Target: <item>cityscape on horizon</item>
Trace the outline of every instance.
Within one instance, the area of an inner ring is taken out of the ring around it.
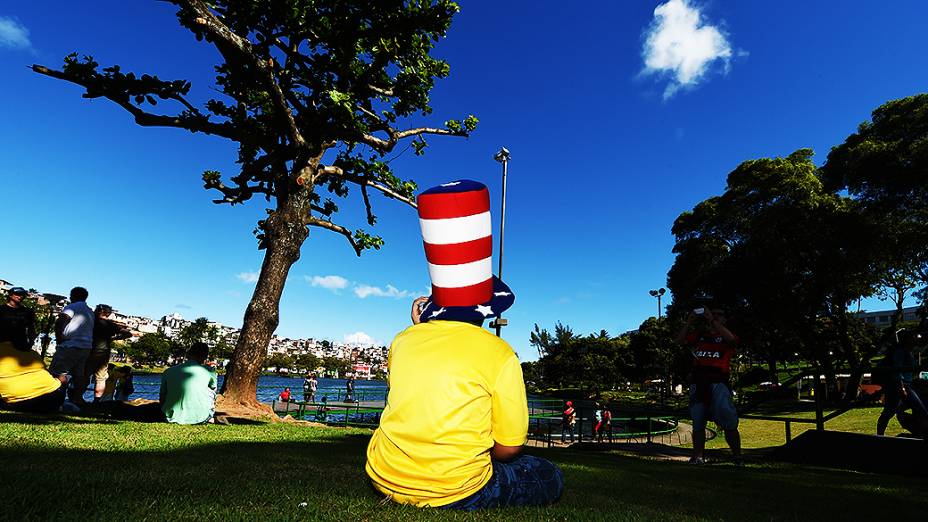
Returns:
[[[304,354],[310,354],[320,358],[332,357],[352,363],[354,373],[360,377],[368,377],[385,371],[388,350],[386,346],[375,346],[371,344],[350,343],[314,338],[291,338],[275,335],[271,337],[267,350],[267,356],[278,354],[290,357],[297,357]],[[161,333],[171,340],[185,327],[193,323],[175,311],[156,319],[124,312],[114,306],[111,318],[128,327],[132,335],[126,342],[135,342],[143,335]],[[40,290],[30,286],[30,296],[39,306],[50,306],[53,312],[57,313],[68,301],[64,295]],[[230,346],[234,346],[241,330],[215,321],[208,321],[208,325],[217,329],[218,336]],[[0,277],[0,292],[5,293],[15,286],[21,286]],[[48,355],[55,354],[55,341],[52,337],[48,346]],[[289,367],[281,370],[292,371]]]

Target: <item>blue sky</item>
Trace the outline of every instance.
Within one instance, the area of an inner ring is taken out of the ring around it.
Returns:
[[[510,149],[504,278],[518,296],[503,334],[525,361],[537,358],[527,339],[534,323],[550,328],[559,320],[584,333],[605,329],[614,335],[634,328],[657,310],[648,290],[662,286],[673,260],[670,227],[678,214],[724,189],[726,175],[741,161],[813,147],[818,163],[882,102],[924,91],[928,82],[928,47],[923,35],[928,5],[922,1],[872,2],[748,2],[640,1],[572,3],[467,1],[435,54],[449,61],[452,73],[433,92],[434,113],[426,123],[475,113],[482,123],[470,139],[432,137],[426,157],[403,154],[392,163],[399,176],[416,180],[422,189],[453,179],[473,178],[489,185],[497,219],[501,167],[491,158],[501,145]],[[250,230],[265,212],[261,200],[233,208],[212,204],[199,179],[203,169],[234,173],[235,147],[223,140],[173,129],[137,128],[123,111],[105,100],[81,100],[78,87],[32,73],[26,66],[36,63],[57,67],[72,50],[92,55],[103,65],[118,63],[126,70],[192,80],[195,99],[208,98],[216,53],[177,25],[169,3],[103,1],[88,3],[17,2],[0,5],[0,162],[6,219],[0,233],[3,250],[0,277],[22,285],[63,293],[76,283],[90,288],[90,303],[107,302],[124,312],[158,317],[174,311],[239,327],[262,258]],[[386,343],[408,323],[409,301],[430,285],[414,210],[392,201],[377,199],[378,232],[387,241],[383,250],[356,257],[342,237],[314,228],[291,275],[281,303],[280,336],[370,340]],[[342,205],[341,222],[354,228],[366,225],[357,201]],[[864,307],[879,308],[889,305],[871,300]]]

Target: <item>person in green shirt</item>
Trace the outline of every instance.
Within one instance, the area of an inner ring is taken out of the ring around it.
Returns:
[[[187,361],[165,371],[162,375],[162,379],[159,400],[161,408],[167,422],[179,424],[201,424],[209,421],[214,416],[217,379],[215,370],[204,364],[208,356],[208,347],[205,343],[199,342],[193,344],[187,353]]]

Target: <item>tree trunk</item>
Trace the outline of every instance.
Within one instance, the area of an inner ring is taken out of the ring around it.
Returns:
[[[309,211],[309,199],[307,191],[296,191],[268,217],[263,228],[266,252],[254,293],[244,315],[243,326],[225,377],[221,392],[225,402],[251,407],[258,407],[257,386],[270,340],[279,322],[279,304],[290,268],[299,259],[301,247],[309,234],[303,219]]]

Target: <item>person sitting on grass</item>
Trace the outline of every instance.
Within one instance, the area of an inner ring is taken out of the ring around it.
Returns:
[[[396,336],[388,353],[389,393],[379,426],[368,444],[366,470],[375,489],[394,502],[422,507],[438,507],[469,510],[503,506],[545,505],[557,501],[564,486],[560,469],[549,461],[520,453],[527,438],[528,412],[524,381],[518,357],[507,343],[481,327],[485,318],[497,316],[515,301],[511,290],[491,273],[492,242],[487,188],[480,183],[464,180],[431,189],[418,196],[418,208],[432,283],[432,296],[415,299],[410,313],[413,325]]]
[[[131,396],[135,391],[133,379],[133,367],[128,365],[127,365],[122,368],[123,372],[116,390],[115,399],[119,401],[129,401]]]
[[[208,422],[214,416],[217,379],[216,371],[205,364],[208,354],[208,347],[205,343],[197,342],[187,351],[187,362],[171,367],[162,374],[159,402],[167,422],[179,424],[199,424]]]
[[[20,287],[15,287],[10,290],[7,304],[0,306],[0,405],[3,409],[35,413],[56,413],[64,402],[67,386],[48,372],[40,356],[30,348],[35,341],[34,314],[20,304],[27,294],[26,290]]]

